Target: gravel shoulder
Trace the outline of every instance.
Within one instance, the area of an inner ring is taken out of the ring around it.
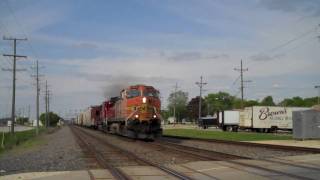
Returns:
[[[251,147],[240,145],[229,144],[225,143],[213,142],[208,142],[193,140],[184,140],[172,138],[169,138],[163,137],[162,140],[170,142],[173,142],[181,145],[193,147],[217,152],[225,153],[235,155],[249,158],[254,159],[262,159],[280,157],[291,156],[308,154],[310,153],[304,152],[289,151],[270,149],[271,148],[257,147]]]
[[[36,138],[9,151],[2,154],[0,158],[0,175],[14,174],[24,172],[32,172],[55,171],[76,170],[87,169],[87,164],[83,157],[82,151],[76,142],[74,137],[69,127],[65,126],[51,133],[44,134]]]

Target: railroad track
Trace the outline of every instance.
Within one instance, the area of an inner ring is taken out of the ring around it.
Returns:
[[[242,166],[249,167],[266,171],[270,172],[287,176],[292,178],[301,179],[312,179],[302,176],[288,173],[256,165],[250,164],[246,162],[233,161],[235,160],[233,159],[244,159],[243,157],[237,156],[233,157],[231,156],[232,158],[228,159],[224,159],[219,157],[210,157],[209,155],[208,159],[213,160],[220,160],[233,164],[241,165]],[[278,165],[292,166],[293,167],[311,170],[320,172],[320,168],[317,165],[305,163],[304,165],[297,164],[293,164],[297,162],[295,162],[285,161],[281,159],[274,158],[273,160],[269,159],[260,159],[257,161],[272,163]],[[173,148],[177,150],[175,147],[178,147],[182,150],[178,150],[184,152],[190,150],[195,153],[198,152],[205,152],[206,154],[210,154],[210,152],[216,153],[220,153],[215,151],[206,150],[182,145],[172,142],[163,141],[159,141],[162,146],[166,146],[168,148]],[[272,146],[272,148],[276,148],[277,150],[281,149],[282,150],[287,150],[287,147],[283,148],[276,146]],[[219,141],[212,140],[214,141],[208,140],[210,141],[204,140],[206,142],[216,142],[220,143],[223,141],[217,140]],[[318,151],[310,151],[314,148],[307,148],[307,152],[312,152],[314,153]],[[299,151],[303,151],[305,149],[303,148],[298,148]],[[244,145],[237,142],[234,143],[237,145]],[[191,139],[189,138],[182,138],[185,139]],[[227,141],[228,144],[231,141]],[[249,144],[253,144],[255,143],[251,143]],[[261,147],[265,147],[267,146],[263,146]],[[202,138],[201,141],[203,140]],[[262,146],[257,146],[260,147]],[[227,157],[229,156],[224,156]]]
[[[73,128],[73,126],[71,129],[75,136],[81,148],[88,154],[93,158],[94,158],[99,166],[99,167],[104,168],[110,170],[110,172],[116,179],[127,180],[132,179],[130,178],[120,170],[118,169],[108,161],[106,159],[102,153],[102,152],[95,149],[95,145],[92,144],[94,143],[88,143],[93,141],[88,141],[88,137],[87,139],[84,134],[77,128]]]
[[[139,143],[144,146],[153,146],[153,148],[168,153],[173,152],[182,154],[185,156],[191,156],[199,160],[206,161],[223,161],[227,163],[225,166],[229,167],[229,168],[247,172],[252,174],[256,174],[262,176],[271,177],[263,174],[271,174],[277,176],[281,176],[289,178],[310,180],[311,178],[306,177],[302,175],[289,173],[281,171],[282,170],[273,169],[269,166],[265,167],[263,165],[255,164],[249,161],[239,161],[239,159],[249,159],[240,156],[236,156],[228,154],[201,149],[188,146],[180,145],[170,142],[163,142],[159,141],[151,142],[136,141],[135,143]],[[109,143],[104,139],[100,137],[93,135],[93,133],[83,132],[86,130],[80,130],[88,136],[91,136],[91,138],[94,138],[102,144],[115,148],[119,149],[127,155],[136,159],[146,164],[157,168],[180,179],[192,179],[184,174],[160,164],[155,163],[140,157],[137,155],[125,149],[122,149],[113,145]],[[320,169],[316,167],[312,167],[292,164],[293,163],[275,161],[263,160],[259,160],[257,161],[272,163],[276,166],[282,165],[289,166],[293,166],[297,168],[300,168],[317,171],[317,173]],[[214,179],[215,177],[202,172],[197,171],[181,164],[181,166],[194,172],[199,173],[206,176],[211,179]],[[133,142],[133,140],[120,137],[123,141]],[[261,171],[265,172],[262,174],[254,171]]]
[[[219,143],[236,145],[250,147],[258,147],[272,149],[277,150],[294,151],[312,153],[320,153],[320,149],[316,148],[303,147],[291,146],[280,145],[268,144],[263,144],[248,142],[231,141],[227,140],[208,139],[195,138],[183,137],[179,136],[175,136],[163,135],[163,139],[174,140],[191,140],[205,142],[210,142]]]
[[[103,144],[107,147],[111,147],[122,153],[122,154],[134,159],[137,161],[141,162],[141,165],[147,165],[155,167],[160,170],[177,178],[187,180],[192,180],[192,178],[185,175],[184,174],[177,171],[168,167],[150,161],[140,157],[133,153],[125,149],[123,149],[119,147],[107,142],[106,140],[86,132],[80,128],[78,127],[72,127],[74,133],[75,133],[76,137],[80,139],[83,142],[80,142],[80,146],[86,145],[85,146],[87,147],[83,147],[90,149],[90,152],[95,155],[95,157],[97,161],[100,165],[102,167],[110,170],[113,176],[117,179],[131,179],[131,178],[108,162],[106,160],[101,154],[101,152],[98,152],[83,139],[83,135],[92,138],[90,139],[94,139],[101,144]]]

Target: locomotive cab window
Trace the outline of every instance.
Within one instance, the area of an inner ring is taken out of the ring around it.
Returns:
[[[145,92],[144,90],[144,96],[153,97],[158,98],[159,96],[158,92],[150,90],[146,90]]]
[[[132,98],[140,96],[140,91],[138,90],[128,90],[127,93],[127,98]]]

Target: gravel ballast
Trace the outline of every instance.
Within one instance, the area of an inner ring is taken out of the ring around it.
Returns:
[[[48,134],[44,134],[36,138],[39,138],[41,142],[44,142],[27,149],[18,149],[22,147],[17,147],[18,151],[14,149],[14,150],[6,152],[0,156],[0,175],[14,174],[24,172],[32,172],[53,171],[76,170],[86,169],[87,166],[80,148],[76,142],[74,137],[68,126],[65,126],[60,129]]]
[[[170,142],[173,142],[181,145],[193,147],[197,148],[202,149],[218,152],[235,155],[253,159],[261,159],[272,158],[288,156],[300,155],[309,154],[308,152],[291,151],[279,150],[262,147],[256,147],[240,145],[224,143],[214,142],[209,142],[193,140],[184,140],[180,139],[170,138],[163,137],[162,140]]]

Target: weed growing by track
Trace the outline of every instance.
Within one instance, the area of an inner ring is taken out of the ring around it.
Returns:
[[[3,133],[5,134],[4,143],[4,148],[0,147],[0,154],[1,154],[5,151],[13,148],[16,146],[23,146],[23,148],[27,148],[31,147],[39,142],[40,141],[35,141],[36,133],[35,129],[30,129],[32,130],[29,130],[17,132],[13,135],[9,132]],[[40,132],[41,135],[43,133],[47,130],[44,128],[40,128],[39,132]],[[1,132],[0,136],[0,140],[2,141],[3,135]]]

